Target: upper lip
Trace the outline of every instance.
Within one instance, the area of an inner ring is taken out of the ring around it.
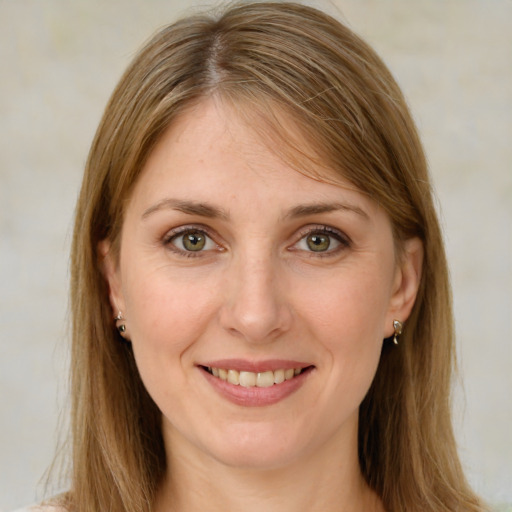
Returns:
[[[274,371],[282,369],[294,369],[298,368],[302,369],[313,365],[312,364],[299,361],[280,359],[273,359],[257,361],[254,361],[242,359],[234,359],[224,359],[214,360],[198,363],[199,366],[214,368],[229,369],[240,371],[259,373],[267,371]]]

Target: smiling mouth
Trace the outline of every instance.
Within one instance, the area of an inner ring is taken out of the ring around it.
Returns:
[[[210,367],[202,366],[201,368],[216,378],[234,385],[238,385],[247,388],[257,387],[262,388],[266,388],[274,386],[293,379],[298,376],[312,369],[312,366],[301,368],[294,368],[271,370],[260,372],[240,371],[233,369]]]

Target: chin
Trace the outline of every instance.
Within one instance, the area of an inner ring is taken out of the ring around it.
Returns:
[[[252,424],[246,425],[237,425],[218,433],[216,438],[209,437],[210,444],[202,449],[212,454],[213,458],[227,466],[250,470],[270,470],[282,468],[292,463],[313,448],[308,447],[309,443],[301,437],[299,432],[291,432],[290,430],[281,428],[274,423],[269,425],[256,425]]]
[[[244,470],[266,471],[277,470],[288,466],[300,457],[296,450],[290,450],[258,445],[260,446],[242,447],[237,447],[231,446],[224,450],[220,450],[216,453],[211,453],[218,462],[228,467]]]

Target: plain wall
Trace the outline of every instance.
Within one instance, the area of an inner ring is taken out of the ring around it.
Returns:
[[[101,1],[97,0],[0,0],[0,445],[0,510],[7,510],[41,498],[40,478],[53,458],[59,410],[66,414],[67,309],[68,257],[74,205],[88,148],[105,104],[119,76],[141,43],[156,29],[182,13],[191,11],[191,2],[172,0]],[[335,3],[316,3],[344,19],[373,45],[392,69],[408,98],[424,142],[439,200],[453,281],[459,355],[465,390],[456,388],[455,419],[463,459],[474,487],[493,503],[512,502],[512,180],[512,2],[508,0],[340,0]]]

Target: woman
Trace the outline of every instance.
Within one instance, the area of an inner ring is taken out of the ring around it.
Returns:
[[[457,456],[450,418],[449,388],[453,362],[453,328],[447,268],[424,157],[417,133],[397,84],[375,53],[348,29],[319,11],[292,3],[243,3],[227,9],[219,18],[191,17],[162,30],[142,49],[123,76],[108,105],[91,150],[78,203],[72,253],[72,300],[73,320],[72,397],[73,466],[71,490],[56,503],[69,511],[267,510],[350,511],[481,511],[484,507],[468,487]]]

